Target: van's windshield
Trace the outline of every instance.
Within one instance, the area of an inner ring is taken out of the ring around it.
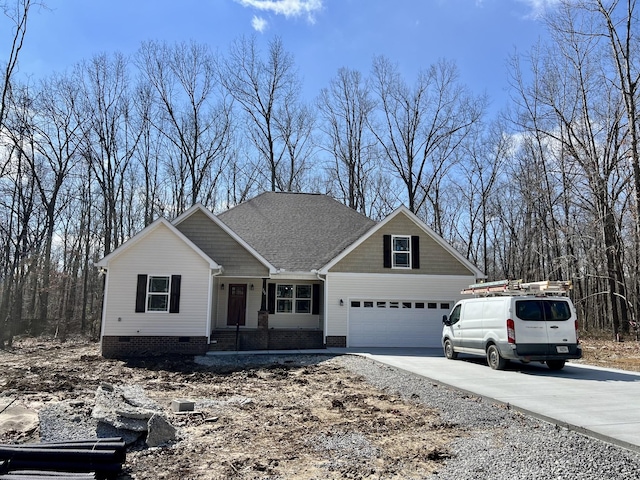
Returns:
[[[522,320],[533,321],[565,321],[571,319],[571,311],[568,302],[562,300],[542,299],[529,299],[525,300],[516,300],[516,316]]]

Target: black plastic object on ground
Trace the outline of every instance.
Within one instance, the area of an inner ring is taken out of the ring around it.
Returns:
[[[67,478],[76,480],[115,478],[122,469],[122,465],[126,459],[126,448],[125,443],[120,437],[112,438],[77,440],[65,442],[13,445],[0,445],[0,480],[43,480]]]

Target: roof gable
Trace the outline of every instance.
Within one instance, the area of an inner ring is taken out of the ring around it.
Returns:
[[[169,221],[164,218],[158,218],[130,239],[96,263],[96,267],[107,268],[111,262],[129,249],[142,241],[158,228],[165,227],[171,233],[177,237],[189,248],[199,255],[208,264],[211,269],[220,269],[221,267],[188,238],[172,225]]]
[[[210,211],[201,204],[196,204],[179,216],[171,223],[179,229],[180,225],[187,222],[190,218],[200,216],[205,218],[221,230],[258,262],[272,273],[276,270],[273,265],[258,252],[234,231]]]
[[[437,269],[449,268],[453,267],[454,272],[462,273],[467,272],[479,278],[483,278],[484,274],[409,210],[406,206],[401,206],[320,269],[320,273],[326,274],[349,256],[353,257],[361,250],[374,251],[374,258],[359,259],[363,262],[368,263],[367,267],[373,271],[379,269],[388,273],[388,270],[382,270],[382,243],[378,244],[375,239],[385,234],[413,235],[423,232],[429,242],[421,246],[421,257],[426,257],[428,264],[433,264],[435,268],[434,274],[442,274]],[[443,267],[449,261],[449,267]],[[371,262],[375,262],[375,266],[371,266]],[[435,267],[438,263],[441,267]]]
[[[375,225],[374,221],[328,196],[319,194],[266,192],[217,216],[221,220],[259,252],[277,269],[292,272],[309,272],[317,270],[337,255]]]

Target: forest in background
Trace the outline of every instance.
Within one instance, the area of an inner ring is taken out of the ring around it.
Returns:
[[[9,345],[16,334],[99,335],[104,278],[93,264],[161,215],[171,219],[198,202],[217,213],[266,191],[325,193],[377,221],[403,203],[486,274],[489,279],[570,280],[582,331],[608,331],[614,339],[636,330],[640,303],[640,123],[639,111],[640,49],[636,0],[563,0],[543,21],[551,39],[509,59],[511,104],[498,114],[489,114],[489,98],[460,82],[455,62],[444,58],[424,67],[415,78],[403,78],[392,58],[375,57],[367,73],[343,66],[311,102],[301,97],[302,77],[280,37],[273,37],[262,47],[256,37],[238,37],[220,52],[205,44],[144,41],[130,58],[116,52],[96,55],[70,68],[34,82],[18,80],[16,72],[29,18],[39,4],[31,0],[0,0],[0,6],[15,28],[0,37],[10,48],[8,58],[1,59],[0,98],[0,346]]]

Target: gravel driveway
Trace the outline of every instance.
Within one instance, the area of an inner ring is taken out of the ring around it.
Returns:
[[[534,479],[538,480],[553,479],[625,479],[640,479],[640,454],[617,447],[524,415],[506,408],[449,388],[438,385],[425,378],[374,362],[365,358],[347,355],[340,358],[340,362],[350,370],[363,376],[376,386],[396,392],[407,398],[440,410],[443,423],[454,424],[468,431],[468,436],[458,438],[450,448],[455,455],[443,464],[443,468],[430,479],[442,478],[462,480],[475,480],[489,478],[495,480]]]

